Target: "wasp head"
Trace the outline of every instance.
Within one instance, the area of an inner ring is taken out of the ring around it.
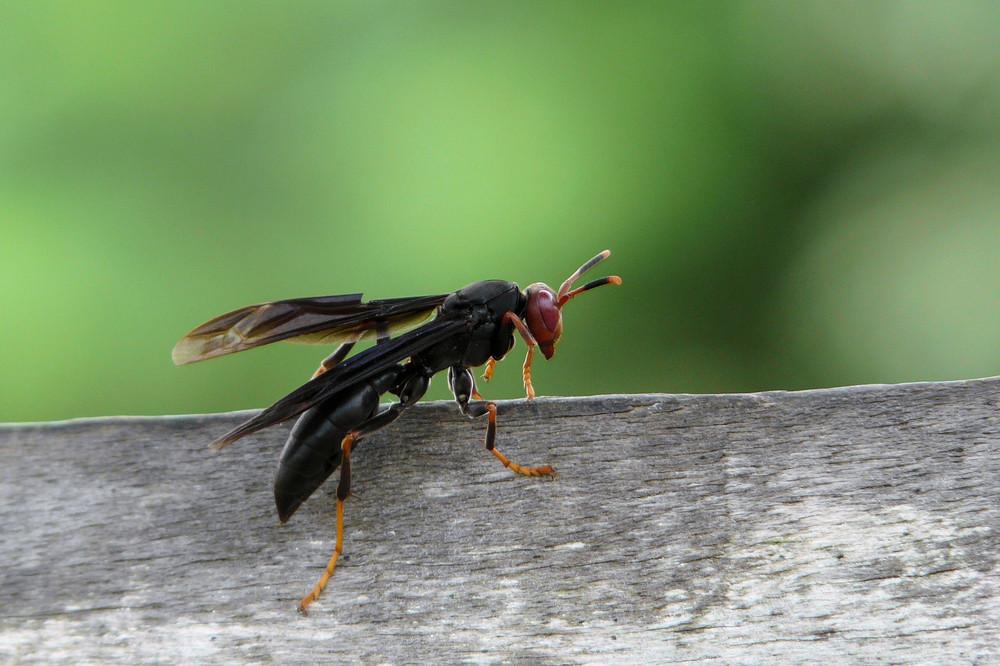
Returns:
[[[546,359],[551,359],[555,352],[555,347],[562,334],[563,327],[561,310],[568,301],[581,293],[606,284],[620,285],[622,281],[619,276],[611,276],[595,280],[579,288],[571,290],[572,284],[593,267],[610,256],[610,250],[605,250],[585,263],[563,282],[558,293],[544,283],[538,282],[531,285],[526,289],[527,304],[525,318],[527,326]]]
[[[555,354],[555,346],[561,336],[563,327],[561,311],[556,294],[548,285],[539,282],[531,285],[526,289],[526,295],[528,300],[525,317],[526,324],[546,359],[550,359]]]

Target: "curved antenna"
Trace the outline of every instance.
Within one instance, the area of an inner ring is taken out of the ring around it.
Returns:
[[[557,297],[557,304],[560,309],[567,302],[579,294],[594,288],[608,284],[621,285],[623,280],[618,276],[610,276],[592,281],[579,288],[570,291],[572,284],[588,271],[611,255],[610,250],[604,250],[586,262],[564,281],[560,287]]]
[[[558,304],[560,308],[567,302],[579,294],[594,288],[608,284],[621,285],[622,281],[621,276],[608,276],[588,283],[583,286],[569,292],[559,299]]]
[[[580,277],[601,262],[609,257],[611,253],[610,250],[604,250],[586,262],[564,281],[560,287],[557,297],[560,302],[566,294],[567,294],[573,283],[577,281]]]

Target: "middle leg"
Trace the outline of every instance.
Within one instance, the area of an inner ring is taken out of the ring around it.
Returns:
[[[481,398],[476,390],[472,373],[467,368],[460,366],[449,367],[449,384],[462,412],[471,418],[476,418],[488,413],[488,424],[486,438],[486,449],[506,467],[515,473],[527,476],[548,476],[555,475],[555,469],[549,465],[533,467],[523,466],[512,461],[499,450],[495,446],[497,427],[497,409],[495,403],[489,401],[470,404],[470,399],[474,397]]]

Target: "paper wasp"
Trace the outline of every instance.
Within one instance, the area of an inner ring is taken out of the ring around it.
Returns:
[[[215,318],[190,331],[173,349],[173,360],[179,366],[284,340],[322,344],[340,342],[335,351],[322,362],[310,381],[215,441],[220,448],[261,429],[298,417],[283,449],[273,485],[279,519],[283,524],[338,467],[336,546],[328,564],[316,587],[299,603],[302,613],[321,593],[333,572],[343,548],[344,504],[350,494],[351,452],[363,437],[391,423],[423,397],[434,374],[447,369],[449,385],[462,412],[471,418],[488,415],[486,448],[514,473],[530,476],[554,475],[552,466],[527,467],[514,463],[496,448],[497,410],[495,403],[481,399],[470,368],[486,365],[484,377],[488,382],[496,365],[513,347],[515,329],[528,347],[521,374],[528,399],[535,397],[531,379],[531,366],[536,346],[547,359],[552,357],[563,331],[562,308],[578,294],[608,284],[622,284],[619,276],[602,277],[573,290],[572,283],[611,254],[605,250],[586,262],[555,290],[540,281],[521,290],[516,283],[502,280],[478,281],[450,294],[363,302],[360,294],[293,299],[248,306]],[[374,336],[377,344],[348,358],[353,345]],[[380,410],[379,398],[387,392],[398,397],[398,402]],[[395,332],[421,324],[394,338]]]

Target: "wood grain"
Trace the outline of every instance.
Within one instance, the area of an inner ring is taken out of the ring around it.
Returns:
[[[277,524],[269,484],[287,428],[275,428],[216,453],[205,444],[249,414],[97,419],[0,427],[0,660],[12,663],[452,662],[501,663],[829,663],[833,662],[996,663],[1000,660],[1000,503],[1000,379],[970,381],[736,395],[626,395],[500,402],[499,448],[522,464],[552,463],[560,472],[553,481],[515,477],[483,450],[484,421],[470,422],[450,403],[427,403],[360,445],[352,459],[356,495],[348,503],[345,555],[327,592],[304,618],[294,606],[316,580],[333,546],[333,483],[326,484],[284,528]]]

